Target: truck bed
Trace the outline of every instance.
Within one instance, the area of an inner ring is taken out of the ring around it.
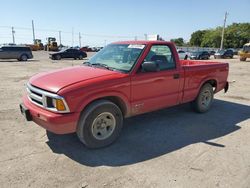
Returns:
[[[229,67],[228,63],[214,62],[198,61],[184,60],[180,60],[181,67],[183,68],[184,72],[185,81],[183,87],[183,102],[186,102],[194,100],[195,96],[197,96],[199,89],[204,82],[208,80],[211,80],[214,84],[215,82],[214,88],[215,86],[215,93],[223,89],[225,86],[227,80]]]

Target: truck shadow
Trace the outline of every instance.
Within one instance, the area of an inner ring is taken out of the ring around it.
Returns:
[[[58,135],[47,133],[49,139],[47,143],[53,152],[63,154],[75,161],[81,164],[94,167],[103,165],[110,166],[122,166],[136,163],[151,159],[177,150],[188,145],[201,142],[208,144],[212,147],[228,147],[210,140],[225,136],[241,128],[237,124],[250,118],[250,106],[219,100],[215,100],[212,109],[208,112],[204,114],[198,114],[193,112],[190,108],[188,104],[183,105],[150,113],[127,119],[124,123],[124,127],[120,138],[113,144],[105,148],[95,150],[86,148],[78,139],[76,134]]]

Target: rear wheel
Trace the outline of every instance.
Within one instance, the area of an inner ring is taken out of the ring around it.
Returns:
[[[242,57],[240,57],[240,61],[246,61],[246,58]]]
[[[27,61],[28,59],[27,55],[26,54],[22,54],[24,55],[21,55],[20,60],[23,61]]]
[[[81,142],[83,142],[87,147],[92,148],[98,148],[110,145],[112,143],[117,139],[121,131],[123,123],[123,116],[121,111],[117,105],[109,101],[105,100],[100,100],[93,103],[84,110],[82,114],[78,123],[77,130],[77,134]]]
[[[210,108],[212,104],[213,100],[214,92],[213,93],[213,88],[211,84],[207,83],[208,84],[203,85],[196,99],[191,103],[193,108],[196,112],[202,113],[207,112]]]

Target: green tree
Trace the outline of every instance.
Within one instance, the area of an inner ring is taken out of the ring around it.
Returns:
[[[245,43],[249,42],[250,38],[250,23],[233,23],[233,24],[228,26],[225,30],[225,34],[224,47],[227,48],[242,48],[242,47]]]
[[[170,41],[175,43],[177,47],[178,46],[183,46],[184,44],[184,39],[182,38],[178,38],[174,39],[171,39]]]
[[[221,37],[221,27],[217,27],[216,29],[212,29],[208,30],[207,31],[204,35],[200,46],[203,47],[209,47],[218,48],[220,47]]]
[[[194,32],[193,32],[191,36],[190,43],[191,46],[201,46],[202,41],[204,36],[207,31],[208,33],[208,30],[199,30]]]
[[[233,23],[225,28],[224,43],[224,48],[242,48],[242,47],[245,43],[250,42],[250,23]],[[222,27],[218,27],[214,29],[200,30],[199,30],[191,34],[190,45],[195,46],[220,48]]]

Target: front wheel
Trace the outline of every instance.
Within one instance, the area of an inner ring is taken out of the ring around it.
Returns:
[[[82,60],[83,59],[83,55],[79,55],[79,60]]]
[[[246,58],[240,57],[240,61],[246,61]]]
[[[57,60],[61,60],[61,55],[56,55],[55,59]]]
[[[100,100],[93,103],[84,110],[82,114],[78,123],[77,130],[77,134],[81,142],[83,142],[87,147],[92,148],[98,148],[107,146],[114,142],[118,137],[121,131],[123,124],[123,116],[121,111],[119,107],[115,104],[109,101],[105,100]]]
[[[213,93],[213,88],[211,84],[207,83],[208,84],[203,85],[196,99],[191,103],[193,108],[196,112],[202,113],[207,112],[210,108],[212,104],[213,100],[214,92]]]

